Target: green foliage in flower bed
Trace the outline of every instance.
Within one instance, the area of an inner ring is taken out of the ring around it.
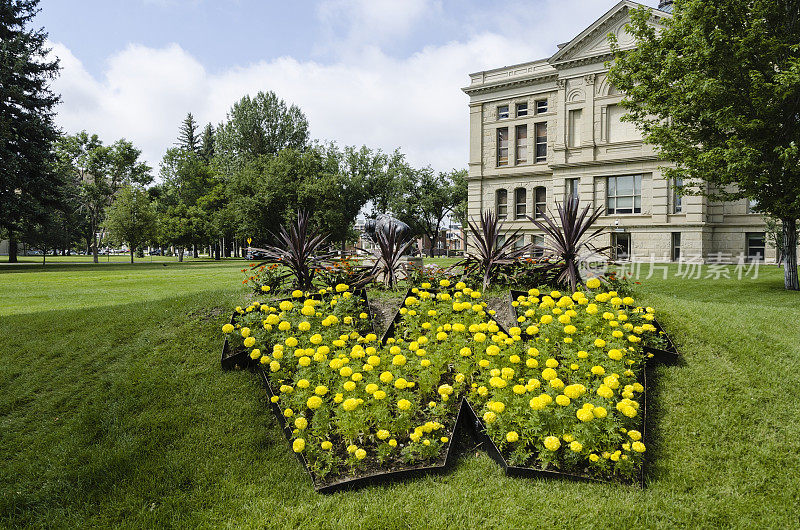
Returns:
[[[369,316],[362,308],[363,301],[343,283],[312,297],[300,290],[293,293],[294,300],[238,307],[238,324],[223,327],[235,347],[241,344],[269,373],[270,384],[277,394],[272,398],[293,427],[293,451],[302,453],[318,480],[332,476],[358,476],[366,471],[441,462],[448,445],[458,409],[458,398],[466,395],[487,424],[487,432],[513,465],[550,469],[596,477],[631,480],[636,476],[646,449],[641,441],[642,415],[638,412],[643,362],[642,337],[654,333],[652,309],[624,309],[634,301],[620,298],[613,292],[576,292],[570,297],[554,291],[539,298],[536,289],[518,301],[520,327],[501,330],[481,294],[460,282],[452,288],[449,280],[441,280],[439,292],[425,282],[403,301],[394,335],[382,345],[367,324]]]

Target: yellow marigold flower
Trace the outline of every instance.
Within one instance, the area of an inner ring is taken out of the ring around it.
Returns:
[[[397,402],[397,406],[399,410],[403,410],[404,411],[409,410],[411,406],[411,402],[405,399],[402,399]]]
[[[523,385],[519,384],[518,385],[514,385],[512,389],[515,394],[521,395],[525,393],[527,388]]]
[[[229,334],[234,331],[235,327],[231,324],[229,323],[222,326],[222,332],[226,334]]]
[[[547,368],[555,368],[559,366],[559,362],[555,359],[554,358],[550,358],[546,360],[545,364]]]
[[[250,336],[244,339],[244,346],[248,348],[252,347],[255,343],[256,341],[254,337]]]
[[[605,384],[602,384],[596,391],[598,395],[607,399],[609,399],[614,395],[613,391],[610,387]]]
[[[297,417],[294,423],[296,428],[300,430],[302,430],[306,428],[308,424],[306,418],[302,417]]]
[[[402,366],[406,364],[407,360],[405,356],[401,354],[399,354],[394,356],[392,360],[392,364],[396,366]]]
[[[321,398],[317,396],[310,396],[307,401],[306,404],[308,408],[313,410],[317,409],[321,406],[323,402]]]
[[[283,413],[286,418],[293,416],[294,412],[291,408],[286,408]]]
[[[548,450],[553,451],[557,451],[561,446],[561,442],[557,437],[553,436],[549,436],[544,439],[544,445]]]
[[[571,442],[569,446],[572,451],[577,453],[583,450],[583,446],[581,443],[576,440]]]
[[[443,384],[438,387],[438,393],[443,396],[448,395],[448,396],[452,394],[453,392],[453,388],[452,386],[447,384]]]
[[[575,326],[571,325],[568,325],[564,327],[564,332],[568,334],[573,334],[577,332],[577,328]]]
[[[343,283],[340,283],[335,286],[335,289],[337,293],[341,293],[348,290],[349,286],[348,285]]]
[[[538,361],[534,358],[530,357],[526,359],[526,363],[525,363],[528,368],[534,368],[538,367]]]
[[[576,411],[576,415],[579,420],[583,422],[588,422],[595,418],[592,410],[582,408]]]
[[[592,278],[587,281],[586,286],[591,289],[595,289],[599,287],[600,287],[601,283],[599,279],[596,278]]]
[[[548,315],[544,315],[540,318],[540,322],[543,324],[549,324],[553,321],[553,317],[551,315],[547,314]]]
[[[354,456],[355,454],[356,459],[361,460],[362,460],[367,456],[367,452],[363,449],[360,448],[355,451]]]
[[[504,403],[497,401],[491,401],[487,404],[487,408],[488,408],[492,411],[498,414],[504,412],[505,408],[505,407]]]
[[[305,448],[305,440],[302,438],[298,438],[296,439],[295,439],[292,446],[294,452],[298,453],[302,452]]]
[[[380,380],[384,383],[390,383],[394,378],[393,374],[392,373],[388,371],[384,371],[380,376]]]
[[[559,394],[556,398],[555,400],[558,405],[563,406],[568,406],[571,402],[570,398],[563,394]]]
[[[489,424],[493,423],[496,419],[496,415],[495,413],[491,411],[487,411],[483,416],[483,420],[488,424]]]
[[[383,429],[377,431],[376,435],[378,439],[383,440],[387,439],[390,435],[390,431]]]
[[[549,384],[550,387],[558,390],[562,389],[564,386],[564,384],[562,380],[558,378],[551,380]]]
[[[585,393],[586,389],[584,385],[580,384],[574,384],[564,387],[564,394],[568,397],[572,399],[576,399]]]
[[[386,397],[386,393],[384,391],[380,390],[379,390],[375,392],[374,391],[373,398],[377,400],[381,400],[385,398]]]
[[[631,448],[636,452],[641,453],[645,452],[646,449],[644,444],[640,441],[636,441],[631,444]]]
[[[552,368],[546,368],[546,369],[542,371],[542,378],[547,381],[550,381],[556,378],[557,378],[557,372]]]
[[[605,370],[602,366],[596,365],[591,368],[591,372],[595,375],[601,376],[605,374]]]
[[[257,359],[259,359],[261,355],[261,353],[259,349],[253,349],[250,354],[250,358],[254,360]]]
[[[517,432],[513,431],[511,431],[506,434],[506,438],[507,442],[512,443],[516,442],[519,440],[519,436]]]
[[[270,370],[273,372],[277,372],[280,368],[281,366],[279,362],[274,360],[270,362]]]
[[[344,400],[342,404],[342,408],[346,411],[351,411],[358,407],[359,403],[358,399],[353,398],[349,398],[345,400]]]
[[[503,388],[507,386],[507,382],[503,378],[494,376],[496,377],[491,377],[489,381],[490,386],[497,388]]]
[[[350,392],[356,389],[356,383],[352,381],[348,381],[343,384],[343,388],[347,391]]]
[[[439,281],[439,285],[442,287],[449,287],[450,285],[450,281],[446,279],[444,279]]]

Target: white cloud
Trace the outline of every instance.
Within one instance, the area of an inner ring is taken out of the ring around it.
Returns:
[[[337,141],[341,145],[366,145],[390,151],[399,146],[414,165],[430,165],[439,170],[466,166],[468,158],[468,99],[459,89],[467,84],[469,72],[545,57],[555,51],[546,36],[565,41],[584,28],[554,23],[563,21],[563,11],[550,9],[556,3],[548,0],[538,14],[540,20],[523,29],[502,33],[483,32],[441,45],[425,47],[409,57],[397,58],[382,51],[380,37],[359,33],[362,27],[379,28],[387,35],[403,36],[430,9],[438,9],[438,3],[422,0],[403,2],[379,2],[368,0],[330,0],[321,7],[321,17],[351,16],[349,25],[339,43],[349,43],[348,53],[328,62],[300,61],[288,56],[210,74],[199,61],[176,44],[157,49],[134,44],[109,57],[102,77],[93,77],[65,45],[55,43],[53,52],[61,58],[62,74],[53,87],[63,98],[57,121],[69,134],[83,129],[98,133],[107,143],[124,136],[142,149],[146,160],[156,169],[164,151],[174,143],[179,123],[190,110],[201,124],[220,122],[233,103],[246,94],[254,94],[259,90],[273,90],[282,98],[301,107],[310,120],[312,138]],[[586,3],[578,0],[562,0],[559,4],[565,11],[573,11]],[[520,5],[521,14],[531,14]],[[487,27],[494,27],[487,18]]]

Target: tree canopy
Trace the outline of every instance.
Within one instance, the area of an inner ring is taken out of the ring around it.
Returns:
[[[30,25],[38,10],[38,0],[0,1],[0,232],[6,232],[11,242],[8,261],[16,262],[16,243],[19,231],[27,224],[38,223],[48,208],[59,199],[52,193],[59,185],[59,180],[52,170],[52,157],[51,144],[58,135],[53,120],[54,109],[60,98],[51,91],[49,84],[58,74],[58,59],[50,59],[46,45],[47,35],[42,29],[31,29]]]
[[[615,61],[609,72],[611,82],[627,94],[623,102],[629,113],[627,117],[641,129],[647,142],[654,144],[663,159],[675,162],[664,169],[666,177],[681,180],[683,193],[701,193],[715,200],[753,199],[759,211],[781,220],[785,239],[785,283],[787,289],[799,290],[797,273],[796,228],[800,212],[800,0],[755,0],[747,3],[736,0],[675,0],[673,17],[663,19],[661,29],[653,23],[651,10],[644,7],[632,10],[628,30],[638,39],[638,48],[624,52],[614,45]]]

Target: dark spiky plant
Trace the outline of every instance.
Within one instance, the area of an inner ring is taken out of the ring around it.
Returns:
[[[490,285],[494,274],[498,268],[514,263],[527,252],[527,247],[515,248],[515,242],[520,230],[518,229],[512,233],[501,243],[499,239],[504,224],[491,209],[481,214],[480,223],[476,223],[474,219],[469,219],[468,224],[471,246],[475,248],[475,252],[470,252],[468,247],[467,256],[452,267],[463,267],[465,276],[480,275],[484,290]]]
[[[398,227],[395,223],[390,223],[386,232],[378,229],[375,233],[375,241],[377,245],[377,249],[373,253],[376,259],[372,272],[374,276],[378,277],[382,276],[385,288],[395,288],[402,257],[414,240],[398,232]]]
[[[303,290],[310,290],[313,285],[314,276],[325,260],[334,254],[320,255],[320,251],[327,242],[328,236],[313,232],[310,228],[310,215],[304,211],[298,211],[296,220],[287,227],[282,225],[277,235],[272,234],[277,241],[277,245],[270,245],[263,249],[253,249],[263,251],[266,255],[265,263],[278,263],[286,267],[289,271],[290,276],[294,277],[294,287]]]
[[[555,259],[550,265],[554,270],[557,282],[575,291],[578,285],[583,283],[579,268],[579,261],[588,254],[601,255],[611,247],[606,246],[599,248],[594,246],[592,241],[602,233],[603,228],[592,229],[592,227],[602,213],[603,208],[592,209],[590,204],[580,210],[580,199],[571,194],[563,204],[555,203],[558,215],[557,219],[548,212],[542,212],[541,218],[526,217],[545,233],[545,244],[532,247],[545,251],[546,258]]]

